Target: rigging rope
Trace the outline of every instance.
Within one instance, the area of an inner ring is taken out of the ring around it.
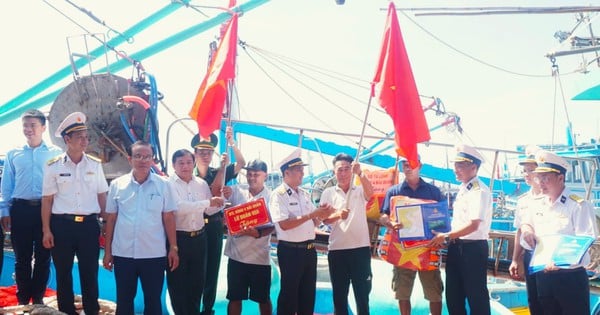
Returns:
[[[370,91],[370,81],[325,68],[296,59],[291,57],[266,50],[252,45],[242,41],[240,44],[243,48],[245,46],[255,51],[264,55],[268,55],[277,60],[288,67],[309,77],[315,81],[353,100],[362,105],[366,105],[362,100],[318,79],[314,76],[308,74],[297,69],[292,68],[286,61],[305,69],[342,82],[354,87],[360,88],[366,91]],[[434,96],[428,96],[419,94],[419,97],[423,99],[431,99],[432,103],[428,106],[424,107],[424,111],[435,108],[436,115],[439,116],[445,115],[451,117],[459,117],[455,113],[447,112],[443,103],[440,99]],[[374,106],[375,110],[386,115],[385,110],[378,106]],[[351,80],[360,82],[360,84],[352,82]],[[382,132],[384,134],[389,135],[388,133]]]
[[[304,68],[311,69],[316,72],[332,78],[365,90],[370,91],[370,84],[371,82],[362,78],[352,76],[339,72],[324,68],[317,65],[312,64],[284,55],[273,52],[242,42],[241,44],[256,50],[272,56],[276,58],[288,60],[288,61]],[[360,84],[354,83],[350,80],[352,80],[360,82]],[[346,78],[349,80],[342,79],[340,78]],[[337,77],[333,75],[334,73]]]
[[[472,60],[491,68],[507,73],[519,76],[529,77],[536,78],[545,78],[550,77],[553,75],[531,74],[521,73],[503,68],[490,63],[469,54],[451,45],[434,34],[418,23],[414,20],[407,14],[403,11],[400,11],[400,13],[416,26],[428,35],[437,41],[444,46]],[[574,71],[567,73],[568,74],[576,73],[578,71],[574,70]]]
[[[32,108],[37,108],[42,107],[52,102],[60,92],[62,88],[49,93],[27,103],[24,103],[73,73],[69,65],[62,68],[0,106],[0,125],[19,118],[23,111]],[[134,25],[127,29],[124,33],[130,36],[136,35],[181,7],[181,5],[171,3],[153,13]],[[93,50],[89,55],[93,57],[97,57],[105,54],[105,47],[103,46]],[[115,47],[124,42],[121,36],[108,41],[107,46]],[[110,65],[118,70],[122,69],[119,63]],[[78,65],[85,65],[86,59],[76,61]],[[170,47],[171,45],[161,43],[161,47]],[[252,9],[251,5],[247,10]],[[255,2],[260,0],[250,0]]]
[[[255,60],[253,56],[250,55],[244,46],[242,46],[242,49],[254,64],[285,94],[295,103],[299,106],[308,114],[323,125],[330,128],[334,131],[339,132],[333,128],[329,124],[319,117],[310,111],[308,111],[304,105],[289,92],[276,80]],[[353,142],[355,142],[347,137],[345,138]]]
[[[203,16],[208,18],[209,16],[197,8],[198,7],[194,5],[190,5],[189,1],[184,2],[180,0],[171,0],[172,2],[181,4],[187,8],[191,8],[192,9]]]
[[[294,64],[300,67],[307,69],[348,84],[354,87],[362,88],[365,92],[370,91],[369,83],[368,81],[356,78],[356,80],[360,80],[364,84],[357,84],[352,82],[348,80],[341,79],[327,73],[321,68],[317,68],[317,70],[311,69],[311,67],[305,65],[291,58],[286,58],[282,55],[269,53],[265,50],[256,47],[251,45],[246,45],[257,52],[257,54],[261,53],[264,55],[271,55],[273,59],[278,59],[279,62],[296,71],[329,88],[353,100],[362,105],[366,105],[364,101],[337,88],[320,80],[315,77],[308,74],[297,69],[292,68],[290,65],[285,63],[282,59],[285,59]],[[386,113],[382,108],[375,106],[374,109],[381,113]],[[381,132],[385,134],[386,133],[374,128],[376,130]],[[333,72],[337,74],[342,74],[340,73]]]
[[[328,103],[334,106],[351,117],[357,121],[362,123],[363,121],[361,118],[351,113],[345,109],[340,105],[334,102],[330,99],[324,95],[297,78],[284,69],[262,55],[258,53],[267,62],[279,70],[293,80],[304,87],[309,91],[317,95]],[[314,80],[327,86],[329,85],[323,83],[307,74],[293,68],[286,64],[283,65],[304,75]],[[382,134],[387,133],[377,128],[371,124],[368,125],[376,131],[380,132]]]
[[[367,91],[371,89],[366,87],[369,83],[369,81],[358,78],[311,64],[283,55],[272,52],[240,41],[240,45],[253,62],[273,81],[274,80],[258,62],[250,55],[250,51],[261,57],[274,67],[318,96],[335,106],[341,111],[351,116],[362,123],[362,120],[349,112],[344,108],[298,79],[280,66],[276,65],[274,61],[298,73],[303,75],[320,84],[338,93],[356,101],[358,103],[364,105],[364,102],[349,94],[298,68],[305,69],[342,82],[354,87],[360,87]],[[436,116],[444,116],[446,121],[436,127],[432,130],[442,127],[447,127],[448,132],[457,131],[462,132],[462,128],[460,124],[460,117],[456,114],[451,112],[447,112],[443,103],[439,98],[430,96],[418,95],[422,98],[432,99],[431,105],[423,107],[423,111],[433,110]],[[374,127],[369,122],[369,126],[387,137],[391,134],[384,132]],[[375,106],[376,109],[387,117],[387,113],[379,107]],[[356,84],[350,80],[360,81],[365,85]],[[275,82],[276,85],[282,89],[281,85]],[[289,94],[284,89],[284,93]],[[315,117],[311,112],[308,113]],[[302,108],[308,112],[306,108]]]
[[[89,17],[94,21],[108,29],[107,35],[110,39],[111,38],[110,33],[112,32],[125,39],[130,44],[134,42],[134,38],[132,37],[125,37],[123,33],[118,31],[111,27],[107,25],[105,21],[101,19],[94,15],[91,11],[84,8],[75,4],[75,3],[69,0],[65,0],[65,1],[85,14]]]
[[[87,34],[98,41],[99,42],[103,45],[107,43],[102,39],[98,38],[96,34],[93,33],[82,25],[66,14],[46,0],[43,0],[46,4],[63,16],[81,29]],[[69,2],[68,0],[65,1]]]

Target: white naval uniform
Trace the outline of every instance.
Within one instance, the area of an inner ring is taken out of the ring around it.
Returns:
[[[539,210],[526,212],[523,218],[523,224],[527,224],[533,227],[536,237],[555,234],[574,235],[585,235],[594,237],[598,237],[598,229],[595,218],[593,206],[587,201],[577,195],[570,193],[572,192],[566,187],[554,203],[551,203],[548,197],[543,198],[542,206]],[[590,259],[589,254],[586,253],[582,260],[581,264],[571,266],[570,268],[576,268],[584,266],[589,263]],[[521,238],[521,245],[529,249],[529,245]]]
[[[277,239],[290,242],[302,242],[315,239],[315,227],[312,220],[307,220],[300,225],[292,229],[285,231],[280,227],[278,223],[288,219],[310,214],[316,209],[312,202],[309,193],[298,187],[297,192],[290,188],[287,184],[284,183],[275,189],[271,196],[269,204],[269,209],[272,220],[275,224],[277,235]]]
[[[543,194],[533,194],[532,190],[530,190],[518,197],[514,218],[513,224],[518,230],[521,226],[524,218],[527,213],[534,213],[544,207],[544,203],[545,197]],[[523,239],[521,234],[521,238],[519,241],[520,245],[526,250],[534,250]]]
[[[520,228],[523,218],[525,214],[531,211],[536,211],[542,206],[544,198],[544,194],[535,194],[530,190],[518,197],[514,218],[513,224],[516,229]]]
[[[474,220],[481,220],[478,229],[469,234],[465,235],[459,238],[466,240],[487,240],[489,237],[489,233],[491,225],[492,213],[492,201],[490,189],[477,177],[475,177],[467,183],[463,183],[460,187],[453,205],[453,216],[451,224],[453,232],[458,230],[469,224]]]
[[[43,196],[54,195],[51,214],[68,214],[87,215],[96,213],[100,213],[100,207],[97,199],[97,195],[108,191],[108,185],[100,161],[93,157],[84,154],[82,160],[76,164],[72,162],[68,155],[65,153],[48,162],[44,171],[43,192]]]

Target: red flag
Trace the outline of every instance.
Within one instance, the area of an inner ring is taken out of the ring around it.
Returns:
[[[235,65],[237,42],[238,14],[234,13],[228,25],[210,65],[206,75],[199,89],[192,107],[189,113],[190,117],[196,120],[199,128],[199,133],[202,138],[209,138],[211,133],[219,127],[227,95],[227,86],[229,81],[235,79]]]
[[[402,36],[394,4],[390,2],[381,52],[375,76],[372,85],[372,96],[376,97],[375,92],[378,91],[377,98],[382,106],[391,117],[394,125],[397,153],[407,159],[411,167],[418,167],[417,143],[430,140],[430,136],[414,78]]]

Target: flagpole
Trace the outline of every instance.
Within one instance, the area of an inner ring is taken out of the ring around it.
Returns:
[[[233,95],[232,90],[233,83],[233,79],[229,79],[227,83],[227,89],[226,110],[226,134],[228,127],[232,129],[232,138],[233,136],[233,129],[231,127],[231,111]],[[226,178],[228,165],[225,163],[222,174],[223,178],[223,188],[226,184]],[[225,151],[231,161],[232,148],[228,142],[227,142]],[[223,189],[221,191],[221,197],[224,198]],[[225,141],[228,141],[226,137]]]
[[[363,141],[369,114],[370,109],[372,100],[373,98],[372,93],[368,101],[364,119],[363,122],[362,129],[360,135],[359,142],[356,154],[355,161],[355,162],[359,163],[359,160],[362,149],[362,145]],[[355,178],[356,174],[352,173],[352,175],[348,192],[346,196],[345,209],[349,209],[349,207],[350,197],[354,187]]]

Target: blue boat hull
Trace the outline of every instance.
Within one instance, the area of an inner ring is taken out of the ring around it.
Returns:
[[[370,305],[371,313],[381,315],[398,314],[398,305],[391,290],[392,265],[374,258],[372,262],[373,278],[373,287],[370,297]],[[501,280],[489,285],[492,293],[492,313],[497,315],[512,314],[504,305],[511,307],[526,305],[526,299],[524,293],[524,288],[522,284]],[[315,307],[315,314],[333,314],[331,286],[328,280],[327,260],[326,255],[319,255],[317,293]],[[227,257],[223,257],[219,275],[219,280],[215,310],[217,314],[226,314],[227,306],[226,292],[227,288],[226,274],[227,266]],[[116,300],[116,288],[113,274],[100,267],[99,272],[100,298],[112,301]],[[417,277],[411,301],[413,308],[413,315],[429,314],[429,304],[423,297],[422,290]],[[14,284],[12,277],[14,269],[14,255],[8,251],[5,255],[5,262],[0,281],[0,286],[9,286]],[[275,310],[279,286],[279,270],[273,261],[271,296]],[[244,300],[242,315],[256,315],[258,311],[256,303]],[[143,313],[143,297],[140,286],[135,301],[135,313]],[[164,286],[163,291],[163,314],[170,314],[169,299]],[[74,287],[75,293],[80,293],[79,280],[76,264],[73,271]],[[49,283],[49,287],[56,288],[56,280],[54,268],[52,266]],[[353,295],[349,294],[349,301],[351,314],[356,314]],[[595,298],[590,305],[596,305],[599,298]],[[448,314],[444,306],[443,314]]]

